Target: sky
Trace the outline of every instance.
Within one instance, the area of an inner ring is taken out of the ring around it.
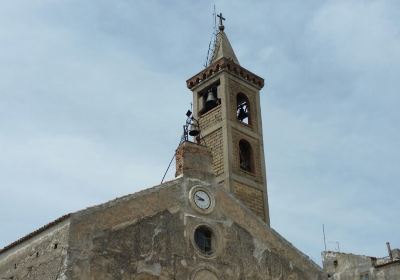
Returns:
[[[320,253],[324,248],[322,227],[325,223],[327,249],[381,257],[387,255],[385,242],[390,241],[393,247],[400,247],[399,199],[400,163],[398,122],[400,118],[400,2],[396,0],[278,1],[213,1],[41,0],[29,1],[0,1],[0,248],[63,215],[159,184],[180,139],[186,111],[190,108],[191,92],[186,87],[186,80],[203,69],[213,29],[213,6],[226,17],[225,29],[241,65],[265,79],[265,88],[260,92],[271,221],[272,227],[317,263],[321,263]],[[167,175],[168,181],[174,177],[173,166]]]

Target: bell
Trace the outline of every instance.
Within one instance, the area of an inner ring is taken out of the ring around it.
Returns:
[[[198,136],[200,132],[197,125],[193,124],[190,124],[188,131],[189,131],[189,135],[193,137],[194,137]]]
[[[205,104],[207,108],[210,108],[216,105],[216,99],[212,91],[209,91],[207,97]]]
[[[248,117],[248,113],[245,111],[243,107],[240,107],[239,112],[237,118],[241,121],[242,121]]]

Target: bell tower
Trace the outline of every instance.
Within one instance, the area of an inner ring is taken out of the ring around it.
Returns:
[[[217,182],[232,193],[257,215],[269,225],[269,214],[265,165],[259,92],[264,85],[264,80],[241,66],[224,31],[223,18],[221,13],[218,17],[220,18],[219,31],[216,36],[214,51],[208,67],[187,80],[187,87],[193,92],[193,114],[198,121],[201,133],[198,141],[208,147],[212,153],[214,173],[217,177]]]

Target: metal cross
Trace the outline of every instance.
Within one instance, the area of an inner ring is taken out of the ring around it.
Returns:
[[[226,20],[223,16],[222,13],[218,14],[217,17],[219,17],[220,25],[221,26],[223,26],[223,21]]]

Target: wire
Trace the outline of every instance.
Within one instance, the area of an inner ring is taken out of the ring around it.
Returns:
[[[161,184],[163,183],[166,176],[173,161],[176,155],[176,151],[182,143],[186,141],[186,139],[184,133],[185,135],[185,131],[182,136],[178,145],[178,147],[175,151],[172,158],[169,163],[167,168],[162,178],[161,183]]]
[[[176,155],[176,152],[174,152],[174,154],[170,162],[169,163],[169,164],[162,178],[161,183],[162,184],[165,178],[172,163]]]
[[[214,54],[214,50],[217,31],[216,22],[216,12],[215,5],[214,3],[213,18],[213,30],[211,38],[209,43],[206,60],[204,67],[208,67]]]

